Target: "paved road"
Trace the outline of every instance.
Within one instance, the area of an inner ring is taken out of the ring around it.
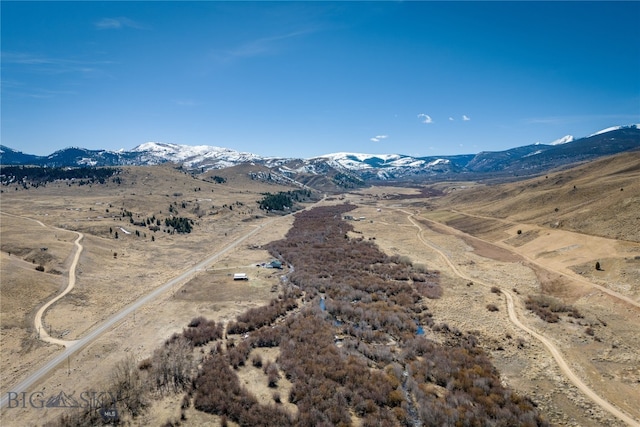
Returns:
[[[640,422],[639,422],[617,408],[597,394],[582,381],[571,369],[556,346],[550,340],[526,326],[518,319],[513,297],[510,291],[502,289],[500,290],[506,296],[509,319],[514,325],[534,337],[544,345],[552,356],[563,373],[577,388],[601,408],[620,420],[631,426],[640,427]],[[492,287],[490,285],[467,275],[460,271],[442,250],[422,237],[422,228],[417,221],[413,220],[413,215],[406,211],[400,210],[408,215],[408,218],[419,230],[417,235],[421,242],[430,247],[440,255],[455,274],[462,278],[487,287]]]
[[[9,399],[8,391],[17,393],[26,392],[35,384],[39,382],[42,378],[72,355],[107,331],[117,323],[141,307],[192,276],[199,270],[203,269],[250,237],[254,235],[264,227],[271,223],[274,219],[258,226],[253,230],[239,237],[229,245],[217,253],[213,254],[169,281],[134,302],[106,320],[96,328],[83,337],[74,342],[64,342],[71,345],[68,345],[63,352],[52,358],[21,382],[12,386],[5,390],[0,398],[0,408],[5,407]],[[75,255],[79,256],[79,252]]]

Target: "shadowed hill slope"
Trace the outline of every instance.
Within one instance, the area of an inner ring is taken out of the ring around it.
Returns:
[[[454,209],[464,205],[466,212],[519,222],[531,223],[547,227],[557,228],[610,238],[640,242],[640,152],[630,152],[587,163],[577,167],[518,182],[491,186],[476,186],[469,188],[450,189],[448,194],[442,201],[444,206]]]

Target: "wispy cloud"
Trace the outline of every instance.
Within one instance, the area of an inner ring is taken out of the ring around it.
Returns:
[[[199,105],[199,102],[196,101],[191,99],[180,99],[182,100],[177,100],[175,101],[176,105],[183,107],[193,107]]]
[[[229,49],[225,50],[216,50],[212,51],[211,56],[216,60],[220,62],[229,62],[236,59],[270,55],[277,53],[283,48],[282,42],[290,39],[294,39],[314,32],[316,30],[310,29],[305,30],[300,30],[272,36],[258,38],[247,41]]]
[[[572,124],[597,120],[602,120],[621,121],[621,122],[638,120],[638,115],[628,114],[594,114],[592,115],[579,115],[559,116],[539,117],[527,118],[522,121],[526,124],[534,124],[561,125]]]
[[[78,93],[71,90],[54,90],[37,87],[19,81],[2,79],[1,84],[1,90],[3,95],[9,95],[26,98],[43,99],[51,98],[62,95],[74,95]]]
[[[378,142],[384,139],[388,138],[388,135],[378,135],[369,139],[374,142]]]
[[[90,73],[95,71],[99,71],[99,66],[107,65],[114,63],[111,61],[99,61],[54,57],[29,53],[6,52],[2,52],[1,57],[3,65],[15,65],[27,67],[29,71],[52,73],[64,73],[73,72]]]
[[[20,95],[31,98],[38,99],[44,99],[53,98],[58,96],[71,95],[75,95],[78,93],[74,91],[56,90],[52,90],[37,88],[29,88],[28,91],[22,92],[21,91]]]
[[[453,117],[449,117],[448,120],[450,121],[454,121],[454,118]]]
[[[114,18],[104,18],[94,23],[95,28],[99,30],[116,29],[128,28],[139,29],[144,29],[145,26],[129,18],[125,17],[118,17]]]
[[[525,119],[525,123],[528,124],[558,124],[567,123],[571,121],[566,119],[568,118],[558,117],[543,117],[539,118],[533,118]]]
[[[433,123],[433,122],[432,118],[428,115],[423,113],[421,113],[416,116],[420,119],[421,123],[428,124]]]
[[[466,115],[463,115],[462,118],[463,121],[468,121],[472,120]]]
[[[3,70],[2,91],[3,95],[8,95],[25,98],[44,99],[78,94],[76,89],[80,79],[111,78],[106,66],[114,63],[110,61],[100,61],[85,59],[59,57],[25,52],[1,52],[1,58]],[[38,81],[31,81],[29,75],[38,77]],[[69,76],[73,77],[70,84]],[[46,77],[40,79],[41,75]]]

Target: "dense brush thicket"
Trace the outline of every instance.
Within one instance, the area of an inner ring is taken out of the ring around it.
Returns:
[[[560,319],[559,313],[567,313],[567,317],[572,317],[577,319],[585,317],[576,308],[548,295],[531,295],[526,298],[525,304],[526,308],[530,310],[540,317],[543,320],[549,323],[557,323]]]
[[[141,382],[139,374],[126,376],[117,383],[121,390],[147,390],[131,394],[131,401],[120,402],[134,418],[146,405],[146,393],[186,392],[182,405],[183,411],[192,405],[195,409],[220,416],[222,426],[230,420],[242,426],[351,426],[358,417],[358,424],[364,426],[548,426],[530,399],[518,395],[502,385],[499,374],[478,344],[476,337],[433,322],[425,302],[442,294],[437,274],[413,267],[409,260],[385,255],[369,241],[347,237],[352,228],[340,218],[354,207],[341,205],[300,212],[285,239],[269,244],[271,253],[294,267],[283,284],[284,292],[266,306],[249,310],[228,324],[226,341],[220,324],[196,317],[183,332],[172,337],[138,368],[146,380]],[[235,370],[246,365],[252,350],[259,347],[280,347],[278,359],[264,363],[257,353],[252,358],[253,370],[262,368],[274,393],[274,403],[262,404],[241,382]],[[285,399],[297,406],[297,413],[291,413],[282,404],[277,382],[284,376],[292,386]],[[197,369],[193,348],[211,342]],[[80,426],[95,419],[95,411],[77,419]],[[425,338],[425,328],[441,338],[442,344]],[[75,425],[69,417],[60,420],[59,425]],[[133,377],[135,387],[128,382]]]
[[[203,369],[197,379],[194,402],[197,409],[227,417],[241,425],[351,425],[355,414],[364,426],[431,425],[505,425],[538,426],[546,424],[529,399],[521,397],[504,387],[485,353],[479,348],[476,337],[443,327],[433,328],[443,332],[447,345],[438,344],[423,337],[419,328],[435,326],[424,299],[440,297],[442,291],[436,274],[417,269],[403,259],[384,255],[370,240],[347,238],[352,226],[342,220],[342,215],[354,207],[344,205],[318,208],[298,213],[293,227],[284,239],[268,245],[271,253],[296,267],[287,280],[301,291],[304,307],[292,314],[295,305],[286,303],[299,295],[287,295],[261,309],[253,309],[232,322],[230,332],[249,333],[247,338],[225,350],[220,346],[206,362],[226,371],[224,375]],[[278,406],[264,406],[258,413],[254,401],[245,397],[246,390],[237,391],[237,378],[226,364],[235,367],[245,364],[252,347],[276,345],[281,349],[277,364],[292,385],[288,400],[299,408],[296,415],[284,414]],[[275,318],[286,319],[274,325]]]

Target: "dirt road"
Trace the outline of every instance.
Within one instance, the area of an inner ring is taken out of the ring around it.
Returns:
[[[180,274],[132,303],[110,317],[83,337],[75,341],[68,341],[56,340],[46,335],[53,343],[64,345],[66,349],[51,359],[21,382],[7,389],[15,393],[26,391],[72,355],[91,343],[116,324],[146,304],[178,285],[192,278],[197,272],[205,269],[218,259],[232,250],[245,241],[273,223],[287,216],[273,218],[259,225],[253,225],[254,229],[240,236],[223,249],[211,255],[185,270]],[[77,248],[70,271],[70,281],[65,291],[47,304],[38,312],[40,316],[36,316],[36,327],[40,326],[42,314],[49,306],[67,294],[72,289],[75,282],[75,271],[82,248],[80,241],[84,235],[78,233],[79,237],[75,242]],[[8,404],[8,393],[4,393],[0,398],[0,409]],[[307,210],[322,204],[326,197],[303,209]],[[42,226],[47,227],[41,221],[27,218],[38,223]]]
[[[61,293],[54,297],[42,306],[36,313],[34,321],[34,327],[38,334],[40,340],[50,343],[69,347],[77,343],[76,339],[70,341],[54,338],[49,335],[42,323],[42,318],[47,309],[56,302],[73,290],[76,280],[76,269],[83,247],[80,242],[84,237],[82,233],[73,230],[78,236],[74,242],[75,248],[75,253],[69,271],[68,285]],[[45,228],[50,228],[65,231],[72,231],[52,226],[48,226],[38,220],[31,218],[9,214],[4,212],[0,212],[2,214],[35,222]]]
[[[42,318],[47,309],[56,302],[73,290],[76,280],[76,269],[83,247],[80,243],[84,236],[81,232],[76,232],[78,236],[74,243],[76,250],[69,271],[69,277],[68,284],[64,291],[50,300],[38,310],[35,316],[34,323],[35,330],[38,331],[38,335],[40,340],[50,343],[61,345],[65,347],[69,347],[77,343],[77,340],[68,341],[51,337],[47,332],[42,323]]]
[[[640,422],[634,419],[611,404],[597,394],[590,388],[573,372],[564,359],[557,347],[548,339],[522,323],[518,318],[514,302],[514,298],[511,292],[502,288],[501,291],[506,297],[509,319],[515,326],[524,331],[542,343],[554,359],[562,372],[576,387],[596,404],[615,417],[629,425],[639,427]],[[421,242],[439,254],[449,267],[453,273],[462,278],[468,280],[486,287],[492,286],[477,279],[473,278],[461,272],[441,249],[424,238],[422,234],[423,229],[410,212],[400,209],[400,211],[406,214],[410,222],[419,230],[417,236]]]
[[[635,307],[640,309],[640,302],[636,300],[611,289],[588,280],[571,270],[566,268],[553,267],[549,262],[543,264],[530,255],[521,250],[512,247],[500,241],[496,242],[491,242],[491,244],[516,253],[530,263],[538,266],[546,270],[551,271],[567,278],[597,289],[609,295]],[[599,247],[603,257],[614,247],[615,240],[594,236],[585,236],[585,240],[593,241],[590,251],[592,257],[596,251],[594,249]],[[452,209],[451,212],[470,217],[500,222],[513,227],[515,224],[502,219],[498,219],[480,215],[467,213]],[[445,227],[455,234],[464,234],[457,229],[438,223],[439,227]],[[527,224],[528,229],[549,231],[543,228],[531,224]],[[476,239],[482,241],[483,240],[471,235],[465,234],[466,238]],[[555,233],[560,233],[561,231],[554,230]]]
[[[257,233],[264,227],[270,224],[272,220],[259,226],[239,237],[225,248],[209,256],[151,292],[140,298],[109,318],[82,338],[72,342],[62,341],[62,345],[66,346],[65,350],[47,362],[21,382],[8,389],[17,394],[27,390],[72,355],[96,339],[106,331],[141,307],[177,285],[192,277],[197,272],[205,268],[219,258],[236,247],[241,243]],[[82,248],[79,241],[82,237],[81,233],[75,243],[79,247],[72,265],[74,271]],[[8,402],[9,395],[5,392],[0,399],[0,408],[5,407]],[[64,293],[59,295],[56,300],[67,294],[68,286]],[[46,309],[47,305],[42,307]]]

